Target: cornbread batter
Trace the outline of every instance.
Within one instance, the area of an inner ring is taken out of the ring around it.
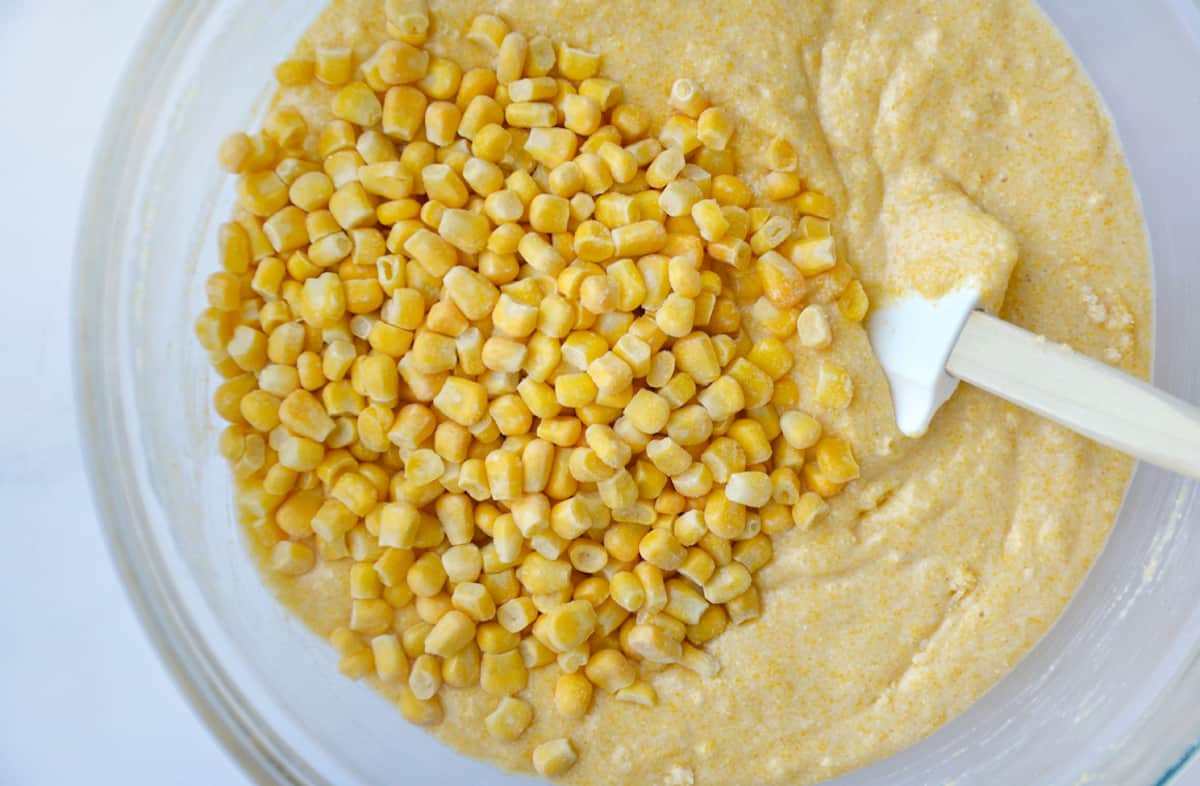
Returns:
[[[625,83],[627,98],[663,118],[671,82],[689,76],[736,117],[734,148],[744,175],[754,183],[770,139],[785,136],[800,154],[799,171],[837,204],[836,233],[873,300],[911,288],[933,296],[967,281],[983,288],[986,302],[1009,320],[1144,377],[1149,366],[1150,306],[1147,247],[1133,186],[1110,122],[1087,79],[1053,28],[1028,0],[763,0],[740,7],[714,0],[652,5],[633,0],[539,2],[436,0],[434,50],[469,67],[487,59],[462,38],[476,12],[496,12],[528,36],[539,33],[602,53],[605,76]],[[515,743],[495,740],[480,728],[496,700],[472,689],[445,693],[446,719],[433,731],[458,750],[509,767],[528,769],[530,747],[546,739],[569,736],[581,753],[565,781],[580,784],[805,784],[829,778],[910,746],[965,709],[1016,664],[1057,618],[1104,544],[1131,470],[1129,460],[973,389],[962,387],[919,442],[897,433],[886,385],[860,326],[838,323],[834,356],[854,377],[855,403],[825,425],[851,438],[863,472],[813,528],[776,537],[775,558],[758,576],[764,612],[759,622],[731,628],[709,646],[723,667],[711,680],[674,667],[655,675],[656,708],[618,702],[598,690],[592,712],[576,722],[548,709],[556,669],[534,671],[528,693],[538,710],[531,728]],[[317,44],[352,46],[361,58],[384,37],[381,1],[337,0],[326,10],[297,51],[304,56]],[[301,578],[278,580],[282,598],[315,629],[326,634],[348,611],[343,587],[320,568]],[[311,124],[327,119],[328,91],[318,87],[285,90],[280,100],[301,105]],[[795,345],[801,391],[810,391],[814,352]]]

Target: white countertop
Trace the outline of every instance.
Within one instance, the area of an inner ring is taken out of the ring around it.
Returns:
[[[155,0],[0,0],[0,105],[6,109],[0,127],[0,233],[5,251],[0,260],[5,300],[0,319],[0,529],[5,566],[0,573],[0,786],[64,786],[70,784],[237,786],[249,782],[201,724],[164,671],[140,627],[112,568],[94,513],[78,447],[71,378],[68,304],[78,208],[92,149],[111,91]],[[1200,771],[1194,766],[1176,781],[1177,786],[1200,786]]]

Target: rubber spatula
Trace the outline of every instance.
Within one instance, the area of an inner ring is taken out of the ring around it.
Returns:
[[[900,431],[911,438],[924,434],[937,411],[953,392],[961,380],[1056,422],[1084,436],[1155,465],[1192,478],[1200,478],[1200,410],[1129,375],[979,310],[977,294],[959,290],[934,301],[912,296],[881,306],[869,319],[867,332],[888,380]]]

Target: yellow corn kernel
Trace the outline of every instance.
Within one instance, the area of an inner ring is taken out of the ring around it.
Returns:
[[[569,741],[563,738],[559,738],[542,743],[532,750],[532,761],[535,771],[542,776],[550,778],[560,776],[569,770],[577,760],[577,754]]]
[[[486,716],[484,723],[489,734],[496,739],[511,742],[519,738],[529,726],[533,718],[533,709],[527,702],[506,695],[500,702],[494,711]]]
[[[707,97],[701,88],[691,79],[682,78],[676,80],[672,85],[668,99],[668,103],[670,107],[693,118],[700,117],[709,104]]]
[[[442,685],[441,662],[432,653],[426,653],[417,657],[412,664],[408,681],[409,687],[415,697],[420,700],[428,700],[434,697]],[[429,644],[427,639],[426,645],[428,649]]]
[[[520,79],[525,70],[528,51],[528,42],[524,35],[518,32],[508,32],[502,40],[497,50],[496,69],[497,81],[502,85],[508,85]]]
[[[639,579],[634,573],[627,571],[620,571],[612,576],[610,580],[610,597],[622,608],[630,612],[637,612],[644,605],[646,598],[644,589]]]
[[[514,694],[524,689],[528,681],[528,671],[520,653],[517,649],[502,653],[483,653],[480,672],[480,686],[486,692],[495,696],[506,696]]]
[[[661,569],[665,571],[673,571],[677,569],[686,555],[686,550],[668,529],[653,529],[644,536],[639,545],[639,552],[643,559]]]
[[[844,318],[851,322],[861,322],[866,316],[869,306],[869,301],[860,281],[853,281],[842,293],[837,302],[839,311]]]
[[[389,89],[386,93],[382,107],[381,124],[384,133],[390,137],[410,143],[416,136],[423,123],[429,99],[418,88],[407,86],[397,86]]]
[[[519,455],[508,451],[494,451],[486,456],[484,460],[488,484],[493,499],[500,501],[509,501],[517,499],[521,494],[523,481]]]
[[[238,203],[255,216],[266,218],[283,209],[288,203],[288,185],[272,171],[251,172],[242,176],[238,183]]]
[[[375,93],[369,86],[362,82],[352,82],[341,89],[333,99],[332,110],[334,116],[346,121],[365,128],[375,125],[379,122],[382,116],[382,105]]]
[[[562,125],[571,132],[586,136],[595,133],[600,127],[603,121],[602,111],[598,102],[592,97],[572,93],[564,96],[561,103]]]
[[[816,444],[815,451],[818,466],[822,474],[834,483],[846,483],[859,477],[859,467],[849,442],[843,439],[835,437],[825,437]]]
[[[293,87],[305,85],[311,81],[314,76],[315,64],[312,60],[300,59],[286,59],[277,64],[274,69],[275,78],[281,85]]]
[[[461,208],[465,206],[469,199],[468,189],[458,173],[451,167],[446,164],[429,164],[421,170],[421,179],[428,197],[450,208]]]
[[[669,664],[677,661],[682,654],[681,642],[656,625],[646,624],[634,624],[630,629],[627,636],[623,638],[623,645],[627,646],[628,651],[652,663]]]
[[[795,196],[800,193],[802,186],[799,178],[795,173],[774,171],[767,174],[764,183],[764,196],[773,201],[782,201]]]
[[[780,428],[785,439],[790,446],[798,450],[804,450],[815,445],[820,438],[822,433],[821,424],[810,415],[797,411],[789,411],[780,416]]]
[[[567,200],[561,197],[548,194],[538,194],[532,201],[529,208],[529,223],[535,231],[547,233],[566,232],[570,217],[570,206]]]
[[[600,55],[580,49],[566,45],[561,45],[558,50],[557,66],[560,73],[569,80],[580,82],[592,78],[599,70],[601,59]]]
[[[317,79],[326,84],[335,86],[347,84],[353,73],[353,59],[352,52],[347,48],[331,48],[317,47],[316,54],[314,72]]]
[[[828,505],[820,495],[812,491],[808,491],[802,495],[790,511],[792,522],[798,529],[805,530],[810,529],[814,522],[828,511]]]
[[[842,367],[830,362],[822,362],[819,368],[816,386],[816,399],[819,404],[830,409],[843,409],[850,405],[853,398],[853,382],[847,371]]]
[[[654,221],[642,221],[620,227],[612,231],[612,237],[615,255],[619,257],[637,257],[653,254],[662,249],[666,242],[666,232],[664,227],[661,223]]]
[[[733,547],[733,561],[743,564],[752,574],[756,572],[768,563],[773,556],[772,541],[768,535],[761,533],[753,537],[737,542]]]
[[[560,252],[537,233],[529,232],[524,234],[519,243],[517,250],[520,255],[528,264],[539,272],[549,275],[558,275],[566,264]]]
[[[485,249],[491,230],[487,217],[466,210],[454,209],[447,209],[443,214],[438,229],[439,235],[453,246],[466,254],[477,254]]]
[[[731,622],[736,625],[757,619],[761,614],[761,602],[757,589],[751,586],[747,591],[725,604]]]
[[[433,99],[445,101],[452,99],[456,96],[460,85],[463,73],[461,68],[455,61],[433,56],[430,61],[426,76],[417,83],[418,87]]]
[[[794,357],[783,342],[772,336],[755,343],[747,356],[748,360],[763,371],[773,380],[777,381],[784,377],[794,364]]]
[[[598,481],[597,486],[604,504],[614,511],[629,508],[637,502],[637,486],[630,473],[624,469],[620,469],[611,476]]]
[[[452,596],[452,602],[455,608],[475,622],[486,622],[495,617],[496,611],[495,603],[489,592],[482,584],[473,582],[466,582],[455,587]]]
[[[444,658],[452,656],[474,641],[476,627],[470,616],[459,609],[454,609],[444,614],[434,625],[425,638],[424,649],[426,653]]]
[[[795,203],[797,212],[822,219],[828,220],[833,218],[834,208],[832,200],[823,194],[816,192],[806,191],[796,198]]]
[[[734,132],[734,126],[731,118],[721,109],[717,107],[710,107],[703,110],[699,115],[697,126],[697,135],[700,141],[709,149],[719,151],[725,150]]]
[[[705,199],[695,203],[692,207],[690,214],[705,241],[712,242],[720,241],[730,228],[730,223],[725,217],[721,207],[714,199]]]
[[[713,421],[724,420],[733,416],[746,407],[745,397],[742,388],[732,376],[725,375],[720,377],[698,394],[697,400]]]
[[[303,544],[287,541],[281,541],[272,548],[269,565],[271,570],[290,575],[300,575],[311,570],[315,563],[315,555],[311,548]]]
[[[501,18],[492,14],[479,14],[472,20],[466,39],[493,53],[498,53],[504,39],[510,31],[509,25]]]

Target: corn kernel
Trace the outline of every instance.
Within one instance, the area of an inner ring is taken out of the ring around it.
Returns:
[[[514,694],[524,689],[528,681],[528,671],[520,653],[517,649],[502,653],[483,653],[480,672],[480,686],[486,692],[495,696],[506,696]]]

